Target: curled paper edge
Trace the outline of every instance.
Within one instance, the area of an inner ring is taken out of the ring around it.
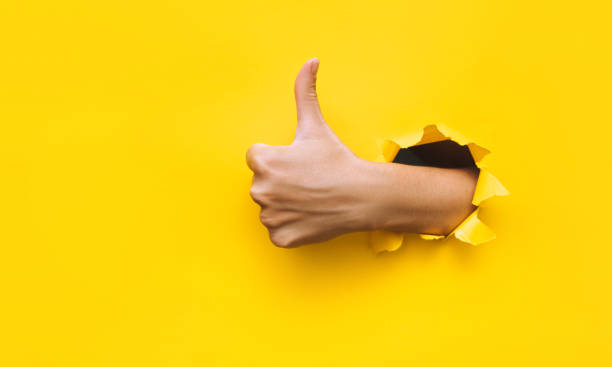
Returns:
[[[420,234],[421,238],[426,240],[441,239],[453,236],[462,241],[474,245],[478,245],[495,239],[495,233],[478,218],[479,204],[495,196],[506,196],[510,193],[493,174],[487,169],[483,159],[488,155],[490,151],[466,138],[461,134],[441,124],[432,124],[424,127],[423,131],[392,139],[379,140],[378,144],[380,153],[376,160],[382,162],[392,162],[400,149],[413,146],[437,142],[445,140],[451,140],[461,145],[467,146],[476,165],[480,171],[472,201],[477,208],[465,219],[447,236],[441,236],[425,234]],[[404,233],[399,233],[379,230],[370,233],[370,246],[376,254],[385,251],[391,252],[400,248],[404,239]]]

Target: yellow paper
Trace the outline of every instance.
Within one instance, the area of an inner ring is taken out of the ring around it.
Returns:
[[[404,148],[447,140],[451,140],[463,146],[467,146],[476,165],[480,171],[472,202],[477,207],[484,201],[493,197],[509,195],[508,191],[501,183],[486,167],[483,160],[491,151],[471,141],[459,133],[441,124],[433,124],[425,127],[422,133],[415,133],[397,138],[379,141],[380,153],[377,160],[383,162],[392,162],[400,149]],[[441,239],[453,236],[462,241],[475,245],[490,241],[495,238],[495,233],[478,218],[479,207],[477,208],[464,220],[447,236],[441,236],[425,234],[419,236],[426,240]],[[401,247],[404,238],[404,234],[385,231],[373,231],[370,236],[371,247],[376,253],[384,251],[394,251]]]

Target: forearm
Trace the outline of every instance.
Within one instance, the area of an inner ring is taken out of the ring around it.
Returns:
[[[398,232],[421,233],[439,235],[447,235],[476,208],[471,203],[478,177],[476,169],[452,169],[416,166],[390,163],[364,162],[363,170],[364,190],[361,194],[364,199],[368,208],[365,214],[364,222],[367,229],[380,229]]]
[[[446,169],[364,161],[352,153],[333,132],[323,119],[316,95],[316,74],[319,63],[317,59],[311,59],[302,67],[296,79],[295,92],[298,115],[298,124],[294,141],[289,146],[270,146],[263,144],[254,144],[247,153],[247,164],[254,174],[250,194],[254,201],[261,206],[260,220],[268,229],[272,243],[282,247],[294,247],[304,244],[324,241],[347,232],[375,230],[384,230],[442,235],[448,234],[475,209],[471,203],[477,179],[474,170]]]

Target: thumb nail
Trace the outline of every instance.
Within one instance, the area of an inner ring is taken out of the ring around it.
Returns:
[[[314,75],[316,75],[318,70],[320,61],[318,58],[314,58],[311,65],[311,73]]]

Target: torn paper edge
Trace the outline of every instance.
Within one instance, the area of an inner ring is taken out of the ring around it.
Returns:
[[[376,161],[385,162],[392,162],[400,149],[404,148],[447,140],[451,140],[461,145],[468,147],[476,165],[480,171],[472,201],[477,208],[465,219],[447,236],[440,236],[424,234],[420,234],[420,237],[426,240],[441,239],[453,236],[462,241],[474,245],[478,245],[495,239],[495,233],[478,218],[479,208],[481,203],[495,196],[506,196],[510,193],[501,183],[486,167],[484,159],[490,151],[466,138],[461,134],[441,124],[432,124],[424,127],[423,131],[393,139],[385,139],[378,142],[380,153]],[[375,253],[386,251],[394,251],[400,248],[404,239],[404,233],[399,233],[379,230],[370,233],[370,244]]]

